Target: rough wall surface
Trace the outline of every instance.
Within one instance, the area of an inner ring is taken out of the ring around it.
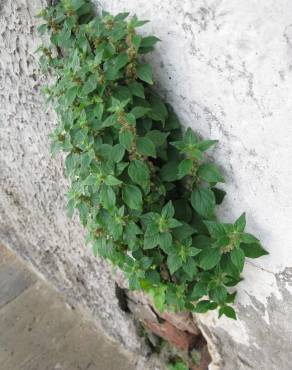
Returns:
[[[235,323],[221,318],[219,322],[213,314],[199,316],[201,326],[214,349],[213,369],[232,370],[254,369],[267,370],[290,370],[292,360],[292,256],[290,252],[292,229],[289,225],[292,217],[292,147],[292,106],[290,102],[292,87],[292,5],[289,0],[248,0],[241,2],[234,0],[175,0],[171,1],[151,0],[103,0],[96,4],[112,12],[126,10],[152,22],[143,29],[155,33],[162,41],[152,56],[158,88],[174,106],[183,123],[192,127],[204,136],[219,139],[221,143],[213,153],[225,174],[228,196],[219,212],[227,220],[232,220],[243,211],[247,210],[249,230],[259,236],[271,255],[247,264],[244,273],[245,280],[240,284],[237,306],[239,320]],[[39,90],[41,82],[37,68],[36,57],[33,53],[38,43],[35,33],[33,15],[40,6],[40,1],[4,0],[0,6],[0,122],[1,127],[0,188],[0,238],[30,260],[72,300],[88,306],[102,322],[109,333],[122,340],[128,347],[134,349],[139,347],[138,339],[129,335],[134,332],[132,324],[119,309],[114,293],[112,273],[104,263],[94,260],[84,246],[82,230],[77,222],[69,222],[66,217],[64,196],[66,187],[61,158],[56,161],[50,158],[48,136],[55,119],[51,112],[45,114]]]
[[[50,111],[46,113],[44,107],[44,101],[39,89],[45,81],[41,79],[35,51],[40,42],[36,35],[36,21],[34,17],[42,7],[42,1],[16,0],[1,0],[0,5],[0,127],[1,131],[0,146],[0,239],[6,245],[12,248],[29,261],[49,280],[64,293],[72,304],[80,304],[88,308],[109,335],[114,337],[127,348],[134,351],[143,351],[133,323],[119,307],[115,292],[115,283],[112,270],[107,264],[94,258],[91,251],[84,243],[84,233],[77,220],[69,221],[66,214],[66,193],[67,183],[65,179],[61,157],[52,160],[49,148],[49,134],[56,121],[55,115]]]

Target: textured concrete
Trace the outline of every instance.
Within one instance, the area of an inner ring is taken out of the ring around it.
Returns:
[[[136,369],[137,359],[133,356],[122,352],[116,343],[110,342],[108,338],[82,313],[69,307],[61,296],[36,276],[12,255],[4,260],[0,252],[0,301],[2,305],[0,309],[0,368],[4,370],[114,370],[127,370]],[[7,297],[7,292],[11,292],[11,296]]]
[[[219,213],[227,220],[232,220],[243,211],[247,210],[249,230],[259,236],[271,255],[249,263],[244,271],[245,280],[240,284],[237,306],[239,320],[235,322],[224,319],[218,321],[213,314],[199,316],[201,326],[209,340],[214,359],[212,369],[217,366],[223,370],[259,369],[264,370],[289,370],[291,366],[292,326],[291,322],[292,262],[291,246],[292,230],[290,223],[292,212],[292,148],[292,106],[290,100],[292,89],[292,27],[291,23],[292,5],[290,0],[248,0],[241,2],[234,0],[175,0],[171,1],[151,0],[103,0],[96,3],[111,11],[128,10],[152,21],[146,28],[157,35],[162,41],[152,57],[158,88],[174,106],[184,125],[191,126],[204,136],[221,140],[213,155],[225,173],[228,196]],[[39,91],[42,80],[39,76],[34,50],[38,44],[33,16],[40,6],[40,1],[3,0],[0,7],[0,122],[1,128],[0,151],[0,238],[28,259],[72,301],[86,306],[109,333],[133,350],[140,350],[140,343],[132,323],[119,309],[114,293],[114,279],[106,264],[92,258],[84,246],[82,230],[76,221],[67,221],[64,196],[66,189],[61,157],[51,160],[48,148],[48,135],[54,124],[55,117],[51,112],[45,113]]]
[[[15,0],[17,1],[4,0],[0,2],[0,185],[0,239],[29,261],[64,294],[71,303],[87,307],[102,327],[126,347],[136,351],[142,351],[141,344],[132,321],[119,307],[115,292],[114,274],[111,268],[104,262],[94,258],[90,249],[85,247],[83,230],[78,221],[69,221],[66,212],[66,196],[67,182],[64,175],[62,158],[52,159],[49,147],[49,135],[55,123],[55,116],[51,111],[46,112],[43,98],[40,92],[41,86],[45,82],[39,71],[35,51],[40,42],[36,35],[36,21],[35,16],[42,6],[42,1]]]

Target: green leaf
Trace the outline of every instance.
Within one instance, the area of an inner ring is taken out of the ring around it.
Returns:
[[[138,77],[143,81],[148,83],[152,85],[153,84],[152,73],[152,67],[148,64],[140,64],[137,68],[136,72]]]
[[[82,90],[82,94],[87,95],[93,91],[97,88],[98,79],[96,75],[90,75],[83,86]]]
[[[122,184],[122,181],[121,181],[115,177],[111,175],[108,175],[105,179],[105,183],[110,186],[114,186]]]
[[[151,107],[151,111],[148,114],[148,116],[152,119],[156,121],[160,121],[164,124],[166,119],[168,115],[168,112],[166,106],[163,101],[160,97],[159,95],[152,93],[149,97],[149,103]]]
[[[193,191],[191,195],[191,203],[194,209],[202,216],[206,218],[210,218],[213,216],[215,204],[215,197],[213,192],[208,188],[198,188]]]
[[[193,132],[193,131],[190,127],[188,128],[187,128],[186,132],[185,132],[183,140],[185,144],[197,147],[198,139],[197,135]]]
[[[137,140],[137,150],[139,154],[147,156],[156,157],[156,151],[154,143],[149,139],[146,137],[138,137]]]
[[[129,58],[127,54],[125,53],[121,53],[123,54],[119,54],[113,61],[114,65],[114,67],[116,70],[120,70],[122,68],[129,62]]]
[[[200,281],[196,283],[191,293],[191,299],[193,300],[197,300],[206,295],[207,295],[207,284],[201,281]]]
[[[133,182],[142,186],[143,187],[149,183],[150,179],[150,174],[149,169],[146,163],[140,160],[135,160],[130,163],[130,164],[128,168],[128,173]]]
[[[236,231],[241,232],[243,232],[245,228],[246,224],[246,220],[245,213],[243,213],[235,222],[234,226]]]
[[[167,258],[167,264],[171,274],[172,274],[178,270],[182,265],[182,260],[175,254],[169,254]]]
[[[217,303],[209,301],[210,300],[200,300],[195,307],[194,311],[198,313],[204,313],[210,310],[213,310],[217,308]]]
[[[170,233],[166,232],[159,234],[159,244],[161,248],[165,253],[169,254],[171,252],[172,248],[172,235]]]
[[[205,270],[209,270],[216,266],[219,262],[221,257],[220,250],[217,248],[207,248],[202,250],[198,257],[200,267],[204,269]]]
[[[160,175],[163,181],[171,182],[174,181],[178,180],[178,172],[179,162],[177,161],[171,161],[167,163],[161,168]]]
[[[136,119],[138,119],[146,115],[150,110],[150,108],[146,107],[137,106],[133,108],[130,113],[134,115]]]
[[[77,10],[82,7],[85,3],[85,1],[83,0],[71,0],[72,10],[76,11]]]
[[[244,264],[245,255],[242,249],[238,248],[234,248],[230,253],[232,263],[235,265],[239,272],[242,272]]]
[[[210,183],[224,182],[224,180],[217,167],[212,164],[202,164],[199,168],[197,174],[198,172],[199,177],[200,177],[204,180]]]
[[[129,151],[131,151],[131,149],[133,141],[133,135],[131,131],[129,130],[123,130],[119,135],[119,141],[121,145]]]
[[[143,38],[140,44],[141,47],[153,47],[158,41],[162,41],[160,39],[154,36],[148,36]]]
[[[163,207],[162,212],[162,216],[168,219],[172,218],[174,216],[175,212],[172,202],[173,201],[170,201]]]
[[[252,243],[248,244],[242,243],[241,245],[240,243],[240,247],[244,252],[245,256],[249,258],[256,258],[270,254],[258,243]]]
[[[170,134],[166,133],[165,133],[158,130],[154,130],[147,132],[146,136],[157,146],[157,147],[162,146],[165,144],[167,136]]]
[[[168,370],[189,370],[189,367],[185,364],[183,362],[179,361],[179,362],[174,363],[176,364],[171,364],[168,366]]]
[[[140,190],[137,186],[131,185],[127,185],[123,187],[122,191],[122,195],[123,199],[129,208],[139,210],[143,209],[142,208],[142,194]]]
[[[193,161],[190,159],[185,159],[181,162],[180,163],[178,169],[178,178],[180,179],[189,174],[190,174],[191,170],[193,166]]]
[[[115,206],[116,201],[116,197],[114,192],[111,187],[107,186],[102,186],[99,196],[100,196],[100,201],[103,207],[110,210],[111,209]]]
[[[111,152],[111,160],[116,163],[120,162],[123,158],[125,153],[125,149],[121,144],[117,144],[113,146]]]
[[[183,270],[188,274],[190,278],[193,278],[197,273],[197,266],[195,261],[192,257],[188,257],[186,262],[183,265]]]
[[[256,237],[251,234],[247,233],[241,233],[240,238],[241,242],[248,244],[257,243],[259,243],[259,241]]]
[[[209,294],[210,298],[216,302],[221,303],[226,301],[227,297],[227,290],[222,284],[211,289],[210,290]]]
[[[216,204],[218,205],[222,203],[226,194],[227,193],[223,190],[215,187],[212,187],[212,190],[215,196]]]
[[[134,82],[129,85],[128,86],[132,94],[143,99],[145,99],[144,90],[144,88],[142,84],[137,82]]]
[[[204,151],[208,150],[211,146],[215,145],[218,141],[219,140],[204,140],[197,143],[197,147],[199,150],[204,152]]]
[[[154,302],[155,307],[160,311],[158,312],[163,312],[165,308],[165,293],[166,287],[162,285],[158,287],[150,290],[149,289],[149,293],[152,297]]]
[[[160,238],[158,233],[154,233],[156,234],[145,235],[144,240],[144,249],[152,249],[156,247],[159,243]]]
[[[219,308],[219,318],[223,315],[227,316],[227,317],[235,320],[237,319],[235,311],[232,307],[228,306],[223,306]]]
[[[204,221],[204,223],[206,226],[210,234],[213,238],[220,238],[226,236],[226,231],[223,224],[217,223],[219,222],[209,221]]]

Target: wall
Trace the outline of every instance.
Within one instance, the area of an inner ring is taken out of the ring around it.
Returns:
[[[292,255],[290,251],[292,232],[290,225],[292,214],[292,151],[291,144],[292,136],[290,95],[292,91],[292,3],[287,0],[248,0],[241,2],[234,0],[175,0],[171,1],[155,0],[104,0],[96,3],[106,9],[115,12],[126,10],[152,22],[143,29],[157,35],[162,41],[152,56],[158,88],[174,106],[184,125],[191,126],[204,136],[219,139],[220,143],[213,154],[225,174],[228,196],[220,210],[221,215],[229,222],[246,210],[249,230],[259,236],[271,255],[248,263],[244,271],[244,281],[240,284],[237,305],[239,321],[218,320],[214,314],[199,315],[201,327],[213,348],[214,361],[212,367],[224,370],[258,369],[267,370],[290,370],[292,358],[292,297]],[[127,334],[134,332],[132,324],[118,308],[114,293],[112,273],[103,262],[93,260],[83,244],[82,231],[77,223],[66,219],[64,194],[66,187],[61,158],[56,161],[50,158],[47,138],[55,119],[51,112],[44,113],[39,87],[42,82],[37,71],[36,57],[33,52],[38,42],[35,35],[33,15],[41,2],[18,0],[11,3],[6,0],[2,6],[0,21],[0,121],[1,129],[0,238],[30,260],[74,302],[78,301],[90,308],[104,325],[107,331],[134,349],[140,348],[138,338]]]
[[[113,270],[104,262],[94,258],[90,249],[84,245],[84,233],[77,220],[70,221],[66,214],[66,196],[67,182],[64,175],[62,156],[51,159],[49,134],[56,122],[56,117],[50,110],[46,112],[42,95],[40,90],[45,81],[39,72],[37,58],[35,51],[40,42],[36,35],[36,21],[34,17],[40,10],[45,2],[24,0],[3,0],[0,6],[0,127],[1,131],[0,144],[0,240],[30,262],[65,295],[72,305],[80,304],[94,314],[97,322],[106,332],[132,351],[144,352],[132,321],[119,307],[115,292],[115,282]]]

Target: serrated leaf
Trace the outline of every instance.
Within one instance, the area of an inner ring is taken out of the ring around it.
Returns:
[[[236,267],[238,269],[239,273],[242,272],[244,264],[245,255],[242,249],[238,248],[234,248],[230,253],[231,260],[232,262]]]
[[[142,84],[137,82],[134,82],[128,85],[128,86],[132,94],[136,96],[145,99],[144,88]]]
[[[223,315],[227,316],[227,317],[235,320],[237,319],[235,311],[232,307],[228,306],[222,306],[224,307],[220,307],[219,312],[219,318]]]
[[[137,186],[131,185],[125,185],[122,190],[122,196],[124,201],[128,207],[132,209],[141,210],[142,208],[142,194],[140,190]]]
[[[213,216],[215,204],[215,197],[213,192],[208,188],[198,188],[193,191],[191,195],[191,203],[194,209],[201,215],[205,218],[210,218]]]
[[[132,146],[133,140],[133,135],[131,131],[129,130],[125,130],[119,133],[119,141],[121,145],[129,151],[130,151]]]
[[[196,263],[194,259],[190,257],[188,257],[186,261],[182,266],[184,271],[188,274],[190,278],[193,278],[197,273],[197,267]]]
[[[163,207],[162,212],[162,216],[168,219],[172,218],[174,216],[175,212],[172,202],[173,201],[170,201]]]
[[[248,244],[253,243],[259,243],[259,241],[254,235],[247,233],[242,233],[241,232],[240,237],[241,242]]]
[[[157,233],[153,233],[155,234],[151,234],[145,235],[144,240],[144,249],[152,249],[156,247],[159,243],[159,234]]]
[[[204,313],[210,310],[213,310],[217,308],[217,303],[209,301],[210,300],[200,300],[195,307],[194,312],[200,313]]]
[[[210,290],[209,294],[210,298],[216,302],[221,303],[226,301],[227,297],[227,290],[222,284],[211,289]]]
[[[132,181],[137,184],[142,186],[143,187],[149,183],[150,179],[150,174],[149,169],[146,163],[140,160],[135,160],[130,163],[130,164],[128,168],[128,173]]]
[[[145,156],[150,156],[155,158],[156,156],[156,151],[155,146],[151,140],[146,137],[138,137],[136,142],[137,148],[138,153]]]
[[[110,186],[114,186],[122,184],[122,181],[121,181],[115,177],[111,175],[108,175],[105,179],[105,183]]]
[[[180,162],[178,169],[178,178],[180,179],[189,174],[190,174],[191,170],[193,166],[193,161],[190,159],[184,159],[184,160]]]
[[[148,83],[152,85],[153,84],[152,73],[152,67],[148,64],[140,64],[137,68],[136,72],[138,77],[143,81]]]
[[[130,113],[134,115],[136,119],[138,119],[145,116],[150,110],[151,109],[147,107],[137,106],[133,108]]]
[[[142,47],[153,47],[158,41],[162,41],[160,39],[154,36],[148,36],[143,38],[142,39],[140,45]]]
[[[172,274],[178,270],[182,265],[182,260],[175,254],[169,254],[167,258],[167,265],[169,269],[171,274]]]
[[[199,255],[199,266],[205,270],[209,270],[216,266],[219,263],[221,256],[220,252],[218,248],[205,248],[207,249],[203,249],[201,253]]]
[[[82,94],[87,95],[96,89],[98,81],[98,79],[96,75],[90,75],[83,86],[82,90]]]
[[[246,224],[246,220],[245,213],[243,213],[235,222],[234,224],[235,230],[239,232],[243,232],[245,228]]]
[[[226,236],[226,231],[223,224],[217,223],[219,222],[209,221],[204,221],[204,223],[208,230],[210,234],[213,238],[220,238]]]
[[[152,119],[156,121],[160,121],[164,124],[166,119],[168,115],[168,112],[166,106],[163,101],[160,97],[159,95],[152,93],[149,97],[149,103],[151,107],[151,110],[149,111],[148,116]]]
[[[205,140],[201,141],[197,143],[197,147],[199,150],[204,152],[204,151],[208,150],[211,146],[215,145],[218,141],[219,140]]]
[[[113,146],[111,152],[111,160],[116,163],[120,162],[123,158],[125,153],[125,149],[121,144],[117,144]]]
[[[249,258],[258,258],[262,256],[270,254],[258,243],[252,243],[248,244],[242,243],[241,245],[240,243],[240,247],[244,252],[245,256]]]
[[[170,233],[167,232],[159,234],[159,244],[161,248],[165,253],[169,254],[171,252],[172,248],[172,235]]]
[[[224,182],[224,180],[219,170],[215,165],[205,163],[207,164],[202,164],[199,168],[197,173],[199,177],[200,177],[204,180],[210,183]]]
[[[154,130],[147,132],[146,136],[157,146],[157,147],[162,146],[165,144],[167,136],[170,134],[166,133],[165,133],[158,130]]]
[[[116,197],[114,192],[110,186],[102,186],[100,191],[99,198],[100,196],[100,201],[103,207],[110,210],[111,209],[115,206],[116,201]]]
[[[160,175],[163,181],[171,182],[174,181],[178,180],[178,172],[179,162],[177,161],[171,161],[167,163],[161,168]]]

